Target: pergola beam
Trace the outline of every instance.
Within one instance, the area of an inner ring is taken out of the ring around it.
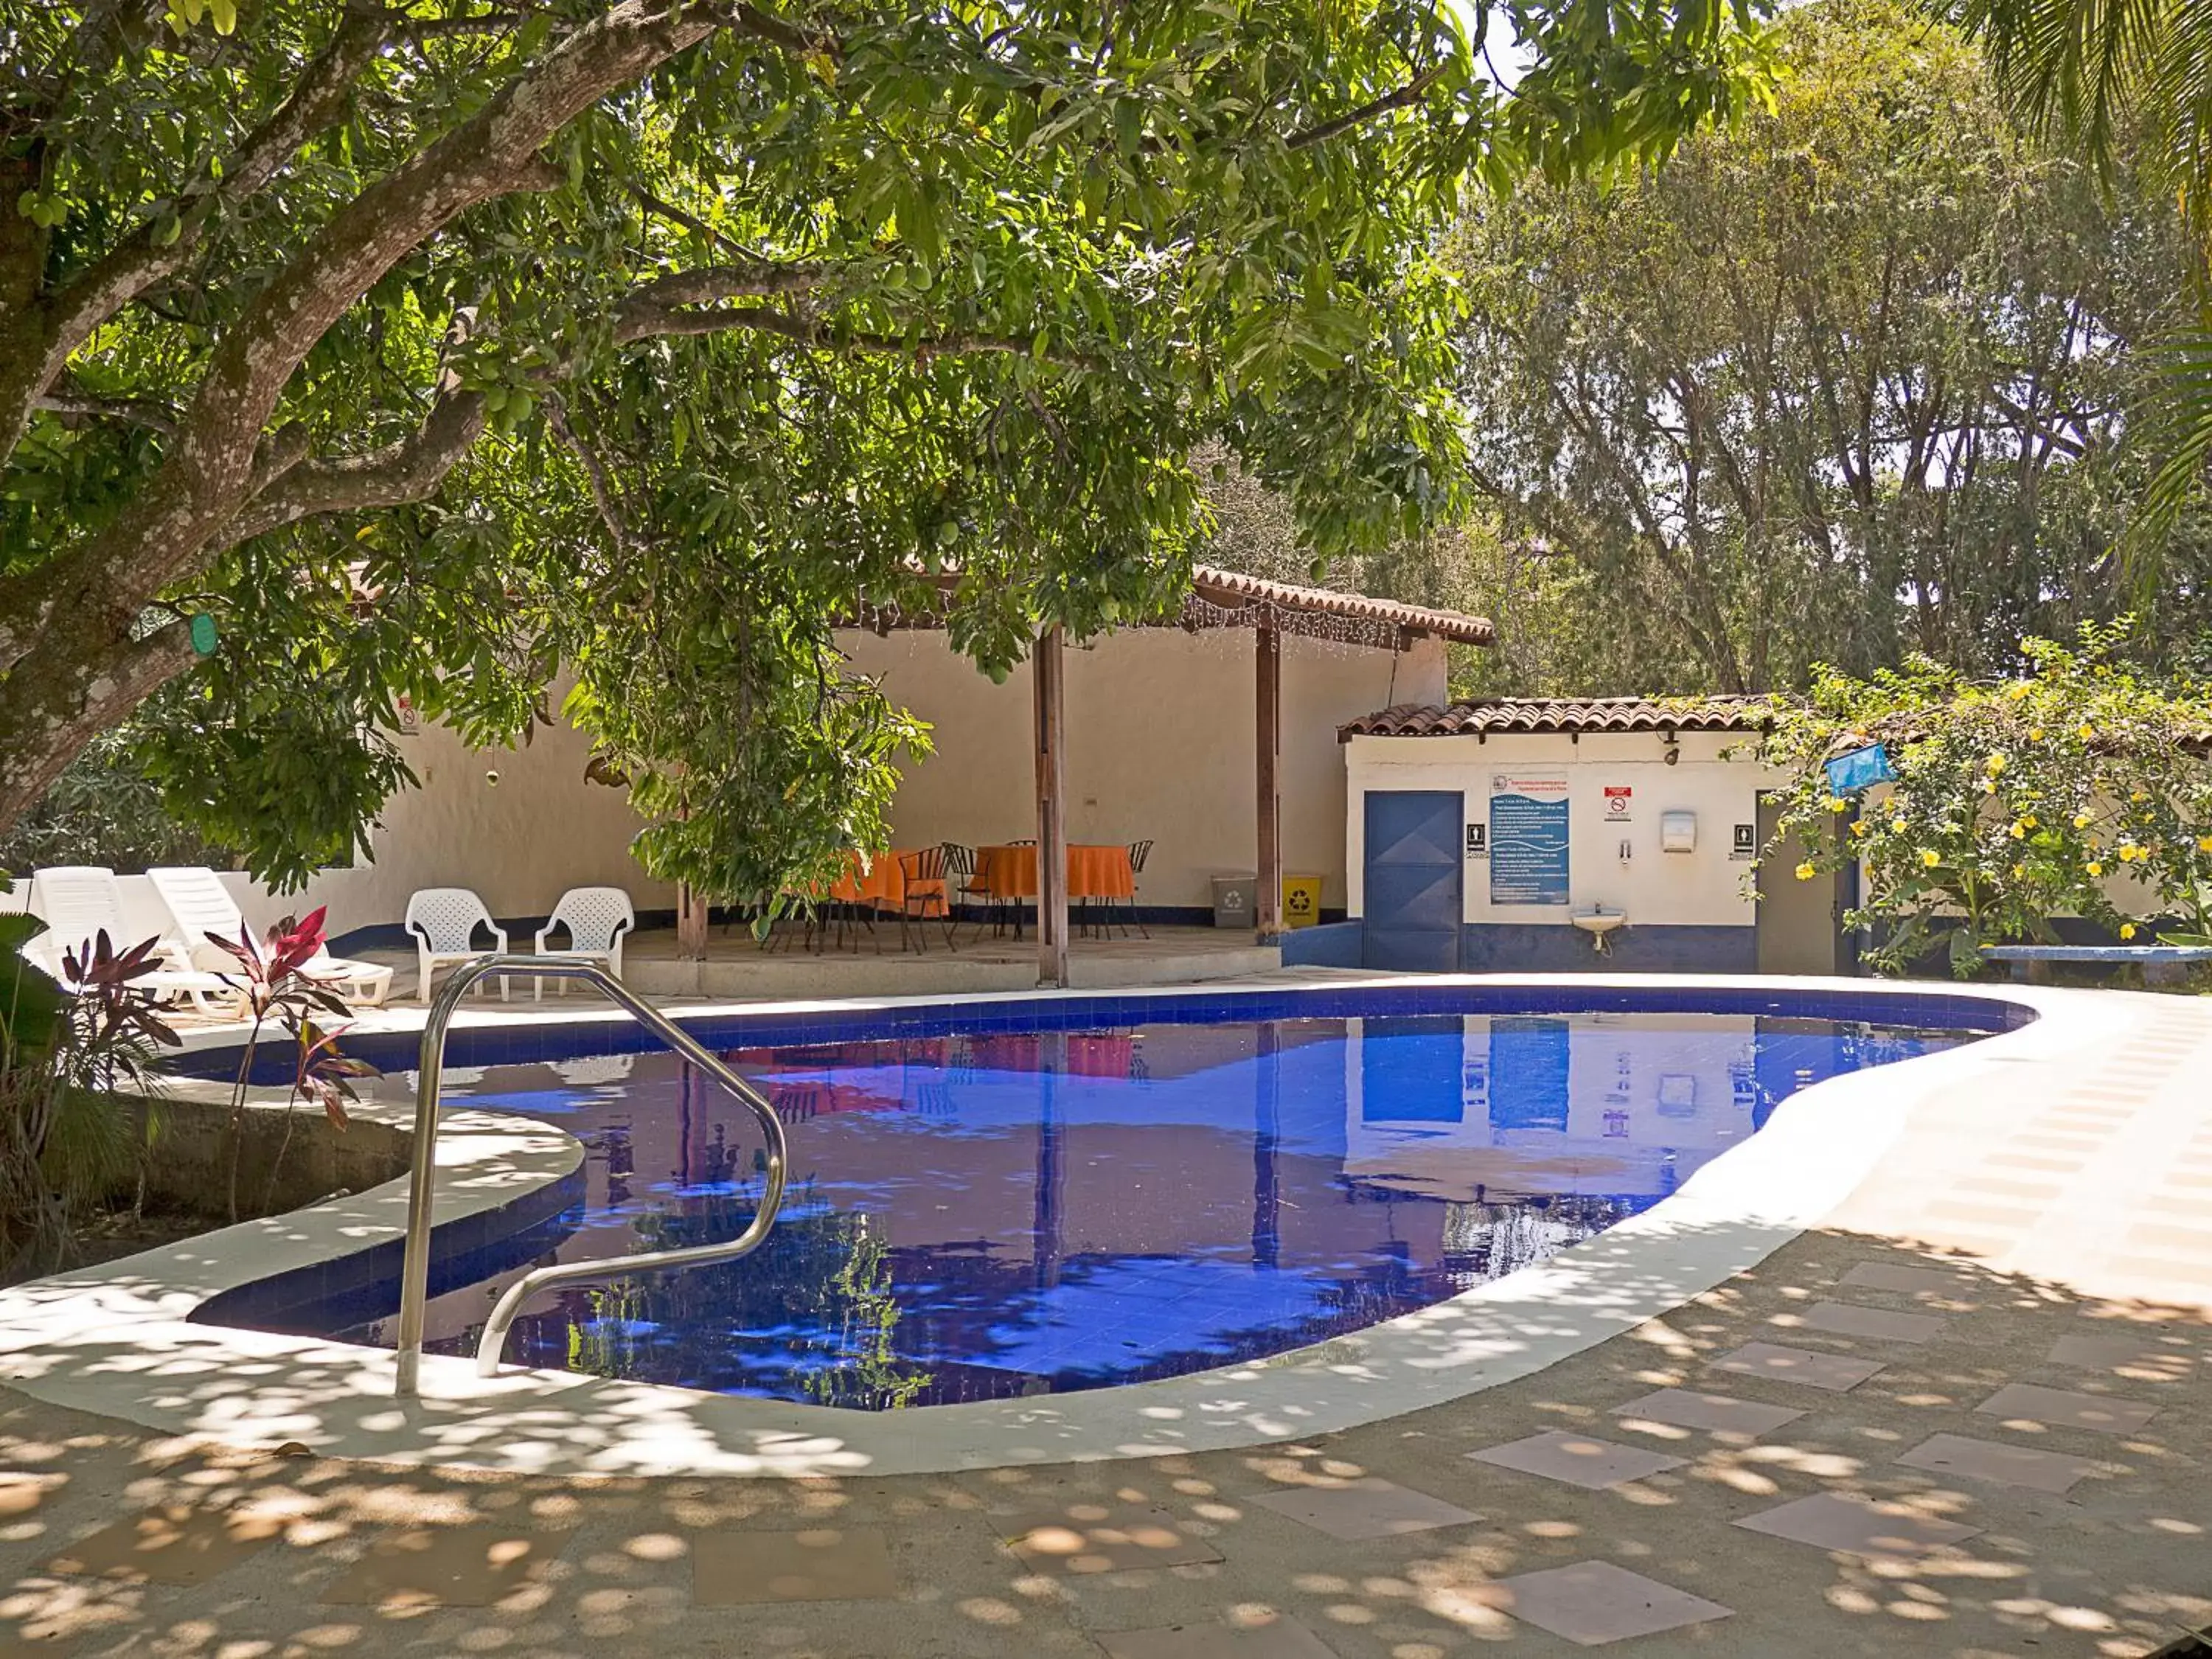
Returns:
[[[1068,918],[1064,780],[1066,739],[1064,631],[1056,624],[1038,635],[1032,662],[1036,789],[1036,793],[1039,978],[1040,988],[1065,988],[1068,971]]]
[[[1259,943],[1274,944],[1281,936],[1282,863],[1280,841],[1281,647],[1279,633],[1272,625],[1255,629],[1255,805],[1257,889],[1254,912]]]

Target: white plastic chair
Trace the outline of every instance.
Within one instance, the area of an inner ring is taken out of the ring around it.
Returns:
[[[116,951],[129,948],[144,936],[126,925],[123,895],[112,871],[102,866],[55,866],[33,872],[27,908],[47,924],[49,931],[27,944],[23,954],[52,976],[72,989],[61,962],[64,952],[106,932]],[[153,997],[183,996],[202,1014],[244,1012],[244,994],[217,974],[196,968],[183,939],[164,932],[155,953],[164,967],[132,982]]]
[[[510,950],[507,933],[495,923],[483,902],[472,890],[460,888],[434,888],[417,890],[410,896],[404,919],[404,928],[418,938],[419,995],[426,1006],[430,1000],[433,975],[439,965],[457,963],[481,953],[472,942],[478,926],[493,934],[496,950],[502,954]],[[509,979],[500,975],[501,1000],[509,1000]]]
[[[231,941],[238,939],[246,923],[228,890],[211,868],[179,866],[148,869],[148,881],[162,901],[197,966],[219,971],[228,966],[228,957],[206,938],[210,933]],[[301,969],[307,976],[325,982],[349,1002],[380,1006],[387,994],[393,971],[389,966],[332,957],[326,948],[319,950]]]
[[[534,946],[538,956],[603,963],[616,979],[622,979],[623,937],[636,927],[633,902],[625,890],[614,887],[586,887],[567,890],[556,903],[545,927],[537,932]],[[568,949],[549,949],[548,937],[565,927],[571,940]],[[533,1000],[542,1000],[542,978],[533,976]],[[556,980],[557,991],[565,995],[566,981]]]

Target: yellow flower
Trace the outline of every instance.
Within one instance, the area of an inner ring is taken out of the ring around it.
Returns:
[[[1809,862],[1803,862],[1796,866],[1795,873],[1796,878],[1801,881],[1808,881],[1814,878],[1816,872],[1814,866]]]
[[[2131,793],[2130,799],[2132,803],[2140,804],[2150,799],[2147,791],[2137,789]]]
[[[2073,825],[2076,830],[2086,829],[2091,822],[2091,815],[2086,811],[2078,813],[2072,819]]]
[[[1901,831],[1905,828],[1906,820],[1902,814],[1891,817],[1889,823],[1889,828],[1893,830]]]
[[[2039,726],[2029,729],[2027,735],[2030,741],[2039,742],[2042,740],[2045,735],[2044,729]]]
[[[1863,836],[1868,830],[1865,821],[1854,821],[1850,827],[1850,832],[1854,837]],[[2204,850],[2212,851],[2212,837],[2207,837]]]
[[[1921,859],[1924,867],[1934,868],[1941,863],[1940,854],[1933,849],[1923,849],[1921,854]]]
[[[2092,739],[2095,735],[2095,729],[2092,724],[2085,721],[2077,729],[2079,736],[2085,740]]]
[[[2008,695],[2014,701],[2025,700],[2031,693],[2032,688],[2027,683],[2017,683],[2011,688]]]
[[[1994,794],[1996,788],[1996,781],[1992,779],[1984,779],[1980,785],[1981,791],[1986,794]]]
[[[2024,873],[2024,865],[2015,863],[2010,866],[2010,873],[2015,878],[2021,877]]]
[[[2103,872],[2103,867],[2100,862],[2092,860],[2086,865],[2087,873],[2093,877],[2100,877]]]
[[[1831,797],[1827,803],[1830,811],[1834,813],[1842,813],[1849,811],[1850,802],[1846,799],[1840,797]]]
[[[2027,823],[2023,820],[2014,823],[2010,828],[2010,836],[2016,840],[2024,839],[2027,832]]]
[[[1987,771],[1992,775],[2002,773],[2007,763],[2007,757],[2002,752],[1990,754],[1987,758],[1985,764]]]
[[[2126,922],[2122,924],[2118,931],[2120,938],[2124,940],[2135,938],[2137,929],[2133,922]]]
[[[2197,844],[2197,850],[2201,852],[2212,853],[2212,834],[2198,838]]]
[[[2021,821],[2027,829],[2032,830],[2039,827],[2039,821],[2037,817],[2032,813],[2024,816]]]

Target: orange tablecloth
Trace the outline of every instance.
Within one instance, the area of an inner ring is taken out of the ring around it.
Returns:
[[[1126,845],[1070,845],[1067,849],[1067,898],[1130,900],[1134,895],[1134,874]],[[978,848],[975,884],[999,898],[1036,898],[1038,895],[1037,849],[1032,845]]]
[[[831,886],[830,897],[842,902],[872,905],[895,913],[905,908],[908,889],[904,872],[904,860],[915,856],[920,849],[897,849],[878,857],[865,868],[860,854],[851,854],[847,875]],[[945,915],[947,894],[942,879],[920,884],[928,890],[916,894],[924,900],[921,913],[934,918]]]

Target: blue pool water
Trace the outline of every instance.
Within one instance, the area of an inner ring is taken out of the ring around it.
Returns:
[[[714,1390],[876,1409],[1110,1386],[1251,1359],[1376,1323],[1532,1263],[1658,1202],[1701,1165],[1754,1133],[1782,1097],[1820,1079],[1948,1047],[1972,1033],[1747,1013],[1504,1012],[1164,1021],[1054,1030],[934,1030],[726,1048],[775,1103],[790,1132],[792,1190],[769,1245],[742,1261],[549,1291],[526,1310],[507,1343],[509,1360]],[[506,1237],[474,1241],[438,1263],[429,1319],[434,1350],[469,1353],[498,1291],[529,1266],[703,1243],[739,1231],[758,1194],[757,1153],[744,1111],[671,1054],[637,1053],[523,1060],[448,1073],[448,1097],[558,1123],[588,1148],[584,1179],[561,1210]],[[233,1322],[391,1343],[390,1265],[353,1288],[282,1281],[209,1312]]]

